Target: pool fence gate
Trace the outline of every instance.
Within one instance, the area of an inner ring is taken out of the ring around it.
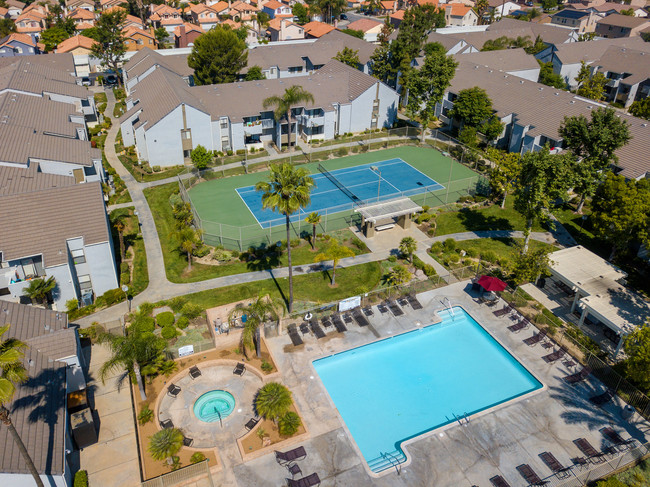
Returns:
[[[186,466],[146,481],[141,483],[141,487],[169,487],[187,483],[191,481],[196,481],[205,478],[207,475],[207,485],[214,487],[207,458],[206,460]]]
[[[344,157],[373,150],[379,150],[400,145],[409,145],[429,148],[475,169],[482,156],[474,149],[469,149],[456,140],[437,130],[422,144],[419,139],[419,130],[412,126],[326,142],[345,143],[353,147],[327,147],[323,150],[316,148],[307,153],[296,151],[296,155],[269,161],[274,163],[290,161],[295,164],[300,164],[327,160],[333,157]],[[205,244],[243,251],[251,247],[269,246],[286,239],[285,217],[281,217],[261,225],[257,224],[238,226],[202,219],[190,199],[189,190],[195,185],[208,180],[225,176],[216,167],[201,171],[189,170],[177,177],[182,199],[191,206],[195,225],[201,232]],[[479,173],[467,178],[453,179],[451,164],[448,181],[437,181],[445,187],[435,191],[420,188],[377,199],[360,202],[364,204],[400,197],[410,197],[417,205],[438,208],[457,201],[460,197],[475,194],[478,187],[485,186],[485,177]],[[359,203],[351,202],[321,211],[321,221],[317,226],[317,233],[325,233],[361,224],[361,215],[353,211]],[[308,213],[301,211],[291,217],[291,231],[294,238],[303,238],[312,233],[312,225],[304,221]],[[254,170],[265,170],[268,166],[269,162],[262,162]],[[231,175],[244,173],[244,169],[238,170]]]

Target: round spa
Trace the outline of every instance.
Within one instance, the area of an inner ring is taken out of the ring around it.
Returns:
[[[214,390],[201,395],[195,402],[193,408],[194,413],[199,420],[210,423],[210,422],[221,421],[231,414],[235,406],[235,400],[232,394],[223,390]]]

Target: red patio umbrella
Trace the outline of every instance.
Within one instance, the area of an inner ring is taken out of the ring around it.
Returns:
[[[507,284],[501,280],[495,277],[484,275],[479,278],[478,283],[481,287],[487,291],[503,291],[507,286]]]

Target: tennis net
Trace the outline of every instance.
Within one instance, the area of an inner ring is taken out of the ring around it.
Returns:
[[[346,187],[332,174],[327,170],[320,164],[318,164],[319,171],[323,174],[334,184],[345,194],[358,206],[363,202],[360,199]]]

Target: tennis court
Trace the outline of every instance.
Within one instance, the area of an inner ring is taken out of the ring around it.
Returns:
[[[423,192],[444,189],[444,186],[435,181],[400,158],[393,159],[330,171],[319,165],[319,173],[312,175],[315,184],[311,194],[311,204],[292,215],[291,220],[295,222],[304,219],[306,214],[313,212],[332,213],[349,209],[363,204],[390,199],[400,196],[412,196]],[[235,189],[262,228],[283,224],[283,220],[278,219],[278,214],[262,207],[262,193],[255,190],[254,185]]]

